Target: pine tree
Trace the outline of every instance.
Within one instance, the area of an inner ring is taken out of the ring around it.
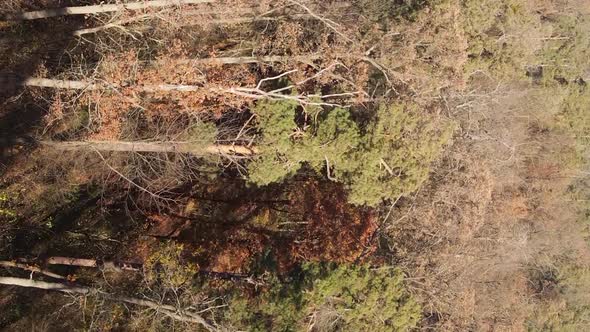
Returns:
[[[414,106],[397,105],[380,107],[375,118],[362,134],[360,128],[351,118],[349,109],[337,108],[324,112],[320,111],[311,127],[304,130],[295,123],[297,105],[291,102],[263,101],[258,104],[254,111],[259,116],[258,124],[262,137],[260,144],[261,156],[249,165],[249,180],[256,185],[266,185],[281,181],[293,175],[305,164],[319,174],[325,171],[329,179],[342,183],[350,190],[349,201],[354,204],[375,206],[384,200],[393,198],[414,191],[427,178],[430,165],[452,134],[451,126],[446,122],[436,121],[432,116],[422,113]]]

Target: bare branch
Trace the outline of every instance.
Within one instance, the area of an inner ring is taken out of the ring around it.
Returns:
[[[334,22],[326,18],[320,16],[316,14],[310,9],[306,6],[297,1],[293,0],[289,0],[287,1],[298,6],[305,10],[307,12],[313,17],[324,23],[325,25],[336,33],[347,41],[353,43],[354,43],[354,41],[341,32],[336,28],[337,24]]]

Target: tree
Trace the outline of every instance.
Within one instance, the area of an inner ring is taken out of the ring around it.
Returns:
[[[357,266],[309,263],[303,266],[299,275],[295,275],[285,282],[281,282],[276,279],[270,281],[267,289],[255,299],[236,297],[231,301],[227,316],[233,328],[254,331],[366,331],[370,330],[381,331],[408,331],[415,327],[421,316],[420,307],[404,286],[403,275],[400,270],[392,268],[373,269],[365,265]]]
[[[380,106],[375,119],[363,130],[351,119],[349,110],[341,108],[335,108],[329,111],[315,109],[315,113],[308,111],[307,116],[314,119],[309,126],[302,128],[297,126],[295,119],[297,105],[291,102],[261,101],[253,111],[259,116],[258,127],[263,135],[259,143],[260,156],[249,164],[249,179],[253,184],[264,185],[280,181],[292,175],[306,163],[318,174],[325,168],[328,178],[345,184],[350,190],[349,200],[353,203],[374,206],[387,199],[395,198],[413,191],[427,178],[430,164],[440,152],[444,144],[449,140],[452,133],[452,126],[429,115],[420,113],[417,107],[405,105]]]
[[[310,318],[309,329],[313,331],[365,331],[370,330],[378,332],[393,331],[408,331],[415,327],[421,317],[420,307],[404,288],[403,281],[403,275],[400,270],[387,267],[372,269],[367,266],[350,267],[346,266],[340,266],[313,282],[313,289],[305,295],[309,302]]]

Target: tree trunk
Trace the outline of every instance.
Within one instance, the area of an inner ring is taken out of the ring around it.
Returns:
[[[242,64],[261,63],[265,63],[286,62],[291,61],[305,63],[309,63],[322,57],[320,54],[307,54],[309,55],[289,56],[260,56],[226,57],[212,58],[190,59],[182,60],[178,62],[185,64]]]
[[[107,4],[88,6],[65,7],[61,8],[51,9],[4,15],[4,20],[11,20],[15,21],[30,20],[70,15],[84,15],[130,10],[139,10],[149,8],[165,7],[177,5],[196,4],[211,3],[216,0],[153,0],[151,1],[136,2],[124,4]]]
[[[73,286],[65,284],[40,281],[29,279],[7,277],[0,277],[0,284],[16,286],[23,287],[34,288],[48,290],[53,290],[70,293],[86,294],[90,292],[90,289],[85,287]]]
[[[187,142],[138,142],[116,141],[67,141],[63,142],[53,141],[41,141],[40,144],[46,146],[61,150],[72,151],[86,150],[90,151],[95,150],[113,152],[145,152],[168,153],[184,153],[196,155],[204,155],[208,154],[219,155],[243,155],[247,156],[254,155],[259,153],[258,149],[254,147],[223,145],[219,145],[199,146],[198,144]]]
[[[61,265],[90,268],[97,268],[101,267],[107,270],[118,272],[139,272],[142,268],[142,263],[136,263],[117,261],[102,261],[95,259],[76,258],[72,257],[55,256],[51,256],[40,262],[34,260],[23,258],[17,258],[16,261],[0,261],[0,266],[12,267],[16,267],[35,272],[38,272],[54,278],[66,279],[63,277],[55,274],[49,271],[43,270],[31,264],[50,265]],[[244,281],[253,284],[261,284],[249,275],[237,273],[203,270],[199,270],[198,274],[214,279],[228,280],[235,281]]]

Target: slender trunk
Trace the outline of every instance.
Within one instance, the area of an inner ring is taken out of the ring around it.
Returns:
[[[180,60],[179,63],[186,64],[239,64],[262,63],[266,63],[287,62],[289,61],[305,63],[310,63],[322,57],[320,54],[309,54],[307,55],[283,56],[253,56],[231,57],[206,58],[196,59],[190,59]]]
[[[208,331],[218,331],[215,327],[209,323],[201,316],[195,313],[181,311],[177,308],[173,306],[160,304],[152,301],[121,296],[107,295],[109,299],[154,309],[176,320],[186,322],[198,323]],[[30,279],[7,277],[0,277],[0,284],[14,286],[58,291],[68,293],[84,294],[95,293],[101,293],[96,289],[86,287],[67,284],[39,281]]]
[[[217,155],[243,155],[247,156],[259,153],[258,149],[254,147],[223,145],[219,145],[199,146],[198,144],[187,142],[139,142],[117,141],[68,141],[64,142],[52,141],[41,141],[40,144],[46,146],[61,150],[71,151],[92,150],[115,152],[145,152],[168,153],[184,153],[198,155],[204,155],[208,154]]]
[[[100,5],[67,7],[20,13],[10,14],[6,14],[3,19],[16,21],[31,20],[70,15],[85,15],[130,10],[138,10],[150,8],[164,7],[177,5],[196,4],[211,3],[216,0],[153,0],[151,1],[134,2],[123,4],[104,4]]]

